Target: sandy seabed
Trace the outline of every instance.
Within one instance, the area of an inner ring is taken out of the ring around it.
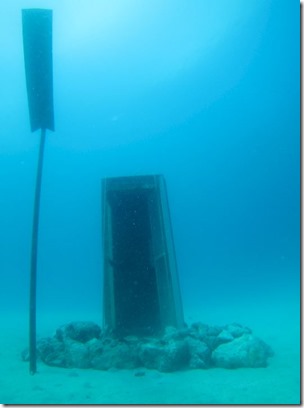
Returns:
[[[270,359],[268,368],[230,370],[217,368],[205,370],[192,370],[169,373],[163,373],[153,370],[117,370],[101,371],[86,369],[66,369],[46,366],[39,361],[37,374],[33,376],[29,375],[29,365],[21,360],[21,351],[27,347],[28,339],[27,315],[9,313],[1,317],[2,334],[0,341],[0,403],[9,404],[182,404],[300,404],[300,359],[299,316],[295,305],[277,303],[268,304],[248,304],[243,307],[219,309],[213,308],[210,314],[202,313],[199,308],[190,309],[185,306],[185,320],[189,323],[200,321],[209,324],[223,324],[237,322],[246,325],[252,329],[254,334],[266,341],[274,350],[275,356]],[[50,315],[44,315],[38,319],[37,330],[40,337],[53,335],[57,327],[73,320],[93,320],[100,325],[100,318],[89,313],[62,316],[62,313]],[[144,375],[140,376],[134,375],[139,371],[144,371]]]

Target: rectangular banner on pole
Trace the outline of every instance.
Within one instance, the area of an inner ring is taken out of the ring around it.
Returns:
[[[31,128],[32,132],[38,129],[48,129],[54,131],[53,89],[53,75],[52,52],[52,10],[38,9],[24,9],[22,12],[23,34],[24,59],[25,65],[27,90]]]

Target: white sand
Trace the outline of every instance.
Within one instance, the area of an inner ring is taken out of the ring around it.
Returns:
[[[21,361],[20,353],[27,345],[27,316],[9,314],[1,318],[2,335],[0,341],[1,346],[0,385],[0,402],[6,404],[132,404],[249,404],[299,404],[300,392],[299,366],[300,362],[299,347],[299,322],[297,307],[289,302],[275,304],[247,304],[242,307],[232,306],[224,310],[213,308],[208,314],[195,310],[189,311],[185,304],[185,316],[188,323],[198,320],[211,324],[223,324],[235,321],[244,324],[253,329],[253,332],[272,346],[276,354],[270,361],[269,367],[257,369],[244,369],[228,370],[224,369],[192,370],[167,374],[145,369],[145,375],[140,377],[133,375],[137,370],[121,370],[101,371],[74,369],[64,369],[38,364],[38,373],[33,376],[29,375],[27,363]],[[74,316],[46,315],[38,323],[38,332],[41,336],[52,335],[56,327],[71,320],[88,319],[101,323],[91,315],[83,316],[76,314]]]

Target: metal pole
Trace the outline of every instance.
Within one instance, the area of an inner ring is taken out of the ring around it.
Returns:
[[[30,368],[30,372],[32,375],[36,373],[36,301],[37,267],[37,256],[39,221],[40,202],[41,184],[43,164],[43,158],[45,142],[45,138],[46,130],[41,128],[41,136],[39,153],[38,162],[36,184],[34,208],[33,220],[32,239],[31,264],[30,285],[30,308],[29,341],[29,350]]]

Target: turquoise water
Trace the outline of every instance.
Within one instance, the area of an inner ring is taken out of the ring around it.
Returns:
[[[56,327],[61,320],[47,322],[48,315],[68,315],[77,320],[82,313],[102,317],[102,292],[101,179],[105,177],[162,174],[166,179],[185,317],[190,321],[193,309],[203,322],[207,317],[215,323],[234,319],[257,328],[258,334],[276,342],[278,321],[288,309],[290,344],[297,357],[299,350],[300,192],[299,17],[299,3],[295,1],[191,0],[140,1],[136,0],[63,0],[57,3],[49,0],[17,0],[0,4],[1,67],[0,175],[2,191],[0,201],[0,263],[2,292],[1,305],[7,316],[27,313],[33,201],[40,132],[30,133],[23,59],[21,17],[21,8],[44,7],[53,9],[53,40],[55,132],[47,132],[42,185],[39,242],[37,304],[39,323]],[[297,401],[299,397],[298,384],[293,383],[287,391],[289,401]],[[297,358],[291,370],[298,374]],[[280,348],[273,360],[275,365],[280,356]],[[261,320],[261,308],[267,314]],[[19,403],[30,402],[25,397]]]

